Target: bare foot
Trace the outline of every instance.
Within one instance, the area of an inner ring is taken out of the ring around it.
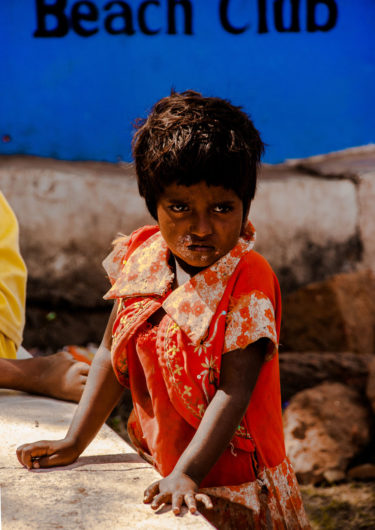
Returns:
[[[80,399],[86,382],[89,370],[89,364],[82,362],[77,362],[68,352],[60,352],[49,356],[39,358],[40,364],[41,362],[39,380],[40,387],[38,393],[50,396],[59,399],[78,402]]]

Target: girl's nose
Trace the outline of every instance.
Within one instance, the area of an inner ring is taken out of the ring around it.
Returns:
[[[196,215],[193,219],[190,228],[191,233],[198,237],[203,238],[208,236],[212,234],[212,227],[211,222],[208,215],[204,214],[205,215]]]

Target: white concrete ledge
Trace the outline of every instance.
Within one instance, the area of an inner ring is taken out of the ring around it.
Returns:
[[[48,299],[52,295],[77,305],[96,307],[109,286],[101,262],[111,249],[111,243],[120,231],[128,233],[151,221],[143,201],[138,193],[136,180],[131,166],[96,162],[71,162],[28,156],[0,156],[0,188],[12,206],[19,220],[21,249],[28,268],[29,283],[28,287],[29,295],[38,300]]]
[[[0,483],[2,499],[2,530],[103,529],[146,529],[213,528],[200,514],[194,515],[184,511],[182,516],[175,517],[169,508],[161,509],[156,513],[142,503],[144,489],[159,476],[153,468],[142,460],[132,448],[106,425],[78,460],[70,466],[28,471],[20,466],[16,456],[16,447],[24,443],[45,439],[58,439],[64,436],[76,407],[74,404],[0,389]]]

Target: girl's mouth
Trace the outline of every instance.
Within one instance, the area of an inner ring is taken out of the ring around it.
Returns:
[[[195,252],[211,252],[215,250],[215,249],[213,246],[201,244],[192,244],[187,246],[188,250]]]

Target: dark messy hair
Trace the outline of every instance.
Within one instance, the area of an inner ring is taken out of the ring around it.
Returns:
[[[157,220],[157,203],[165,188],[173,183],[188,186],[203,182],[233,190],[243,202],[245,214],[255,193],[258,168],[264,145],[257,130],[250,119],[240,108],[221,98],[204,97],[198,92],[190,90],[180,93],[172,91],[171,95],[160,100],[153,107],[146,120],[138,121],[132,145],[140,195],[144,197],[148,208],[152,216]]]

